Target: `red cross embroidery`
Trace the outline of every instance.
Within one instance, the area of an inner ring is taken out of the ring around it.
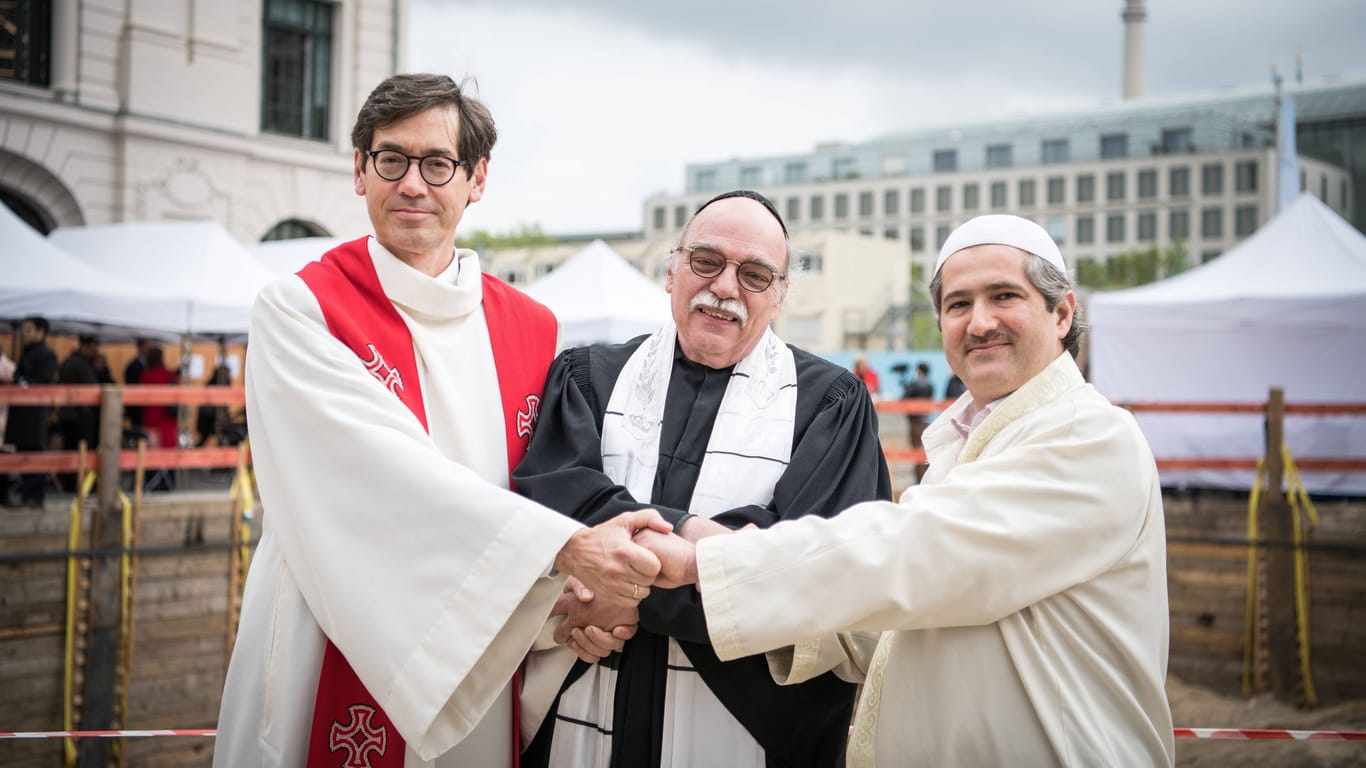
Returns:
[[[356,703],[348,708],[351,718],[350,722],[344,726],[338,721],[333,722],[329,736],[329,749],[333,752],[345,749],[347,756],[342,768],[371,768],[369,754],[374,751],[382,758],[387,748],[387,730],[384,725],[374,726],[370,723],[376,712],[373,707]]]
[[[374,377],[388,388],[392,393],[396,395],[405,388],[399,371],[386,363],[378,350],[372,344],[366,344],[373,358],[364,362],[365,367]]]
[[[538,418],[538,413],[540,398],[536,395],[527,395],[526,399],[527,411],[523,411],[519,410],[517,414],[517,433],[518,437],[529,437],[532,433],[533,429]]]

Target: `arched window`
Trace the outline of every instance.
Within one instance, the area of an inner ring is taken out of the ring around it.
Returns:
[[[298,219],[288,219],[278,223],[269,229],[261,238],[262,242],[313,237],[326,237],[330,235],[325,229],[316,224]]]
[[[2,203],[35,230],[44,235],[50,233],[55,227],[54,221],[28,199],[4,189],[0,189],[0,203]]]

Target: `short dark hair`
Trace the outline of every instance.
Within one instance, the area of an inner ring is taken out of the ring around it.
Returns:
[[[32,324],[39,331],[45,335],[50,331],[50,323],[45,317],[38,315],[31,315],[24,318],[23,322]]]
[[[469,162],[464,167],[468,178],[472,176],[474,163],[489,157],[497,136],[494,120],[483,103],[463,92],[461,85],[446,75],[414,73],[393,75],[380,83],[369,95],[359,112],[352,133],[352,145],[361,155],[361,169],[365,169],[375,130],[382,129],[432,108],[452,107],[460,114],[457,143],[460,159]]]
[[[917,372],[922,373],[928,375],[930,369],[927,363],[922,362],[917,364],[916,368]]]
[[[95,335],[83,334],[78,337],[78,344],[82,346],[90,344],[96,344],[98,341]]]
[[[153,346],[146,352],[146,358],[147,368],[164,366],[164,350],[159,346]]]

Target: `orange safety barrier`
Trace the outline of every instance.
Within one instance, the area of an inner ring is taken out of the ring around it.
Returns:
[[[900,400],[883,400],[876,402],[875,407],[879,413],[898,413],[910,415],[926,415],[940,412],[952,405],[953,401],[940,401],[929,399],[902,399]]]
[[[147,449],[144,453],[144,466],[162,468],[216,468],[236,466],[238,451],[236,447],[210,447],[204,448],[172,449]],[[0,454],[0,472],[12,473],[77,472],[79,457],[77,451],[44,451],[12,454]],[[119,457],[119,470],[134,470],[138,463],[137,450],[120,450]]]
[[[1266,402],[1211,402],[1191,403],[1169,402],[1121,402],[1115,404],[1133,412],[1229,414],[1265,414],[1267,409]],[[1366,404],[1356,403],[1286,403],[1284,411],[1287,415],[1308,416],[1328,416],[1335,415],[1366,416]]]
[[[121,401],[124,406],[173,405],[236,406],[245,403],[245,390],[239,387],[168,385],[137,385],[122,388]],[[104,385],[35,385],[26,387],[0,386],[0,405],[23,406],[87,406],[100,404]],[[146,449],[142,466],[162,468],[217,468],[238,466],[238,449],[232,446],[188,449],[168,448]],[[21,453],[0,453],[0,473],[75,472],[79,470],[79,454],[75,451],[41,451]],[[119,452],[120,470],[134,470],[139,464],[137,450],[127,449]]]
[[[122,403],[126,406],[169,405],[240,405],[245,402],[245,390],[241,388],[213,386],[151,385],[136,385],[123,388]],[[0,405],[32,406],[37,405],[65,406],[70,405],[100,405],[102,385],[34,385],[25,387],[0,386]]]
[[[1266,415],[1267,402],[1122,402],[1116,404],[1132,412],[1153,413],[1253,415]],[[1171,470],[1256,470],[1257,458],[1218,457],[1214,458],[1156,458],[1158,469]],[[1288,416],[1366,416],[1366,403],[1337,403],[1306,402],[1285,404],[1284,413]],[[927,415],[946,410],[954,401],[939,401],[927,399],[881,400],[875,404],[878,413],[889,413]],[[1302,458],[1296,462],[1301,471],[1316,472],[1366,472],[1366,458]],[[884,454],[888,462],[925,463],[926,459],[923,449],[884,447]]]

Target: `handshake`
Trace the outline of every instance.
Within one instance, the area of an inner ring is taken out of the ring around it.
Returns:
[[[646,509],[622,514],[602,524],[577,531],[556,556],[555,569],[571,575],[550,616],[566,616],[555,632],[555,641],[574,650],[581,660],[592,663],[620,649],[636,632],[639,620],[637,606],[649,593],[651,587],[670,588],[697,583],[695,541],[731,530],[706,518],[689,517],[679,533],[653,509]]]

